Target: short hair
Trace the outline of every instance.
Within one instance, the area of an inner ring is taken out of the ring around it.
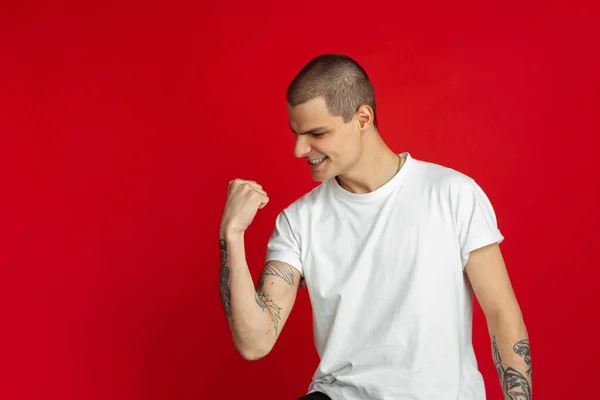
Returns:
[[[373,87],[366,72],[358,63],[348,56],[340,54],[324,54],[316,57],[307,63],[293,79],[287,90],[287,102],[294,107],[316,98],[323,97],[326,103],[329,113],[334,116],[341,116],[345,122],[349,122],[360,106],[367,105],[373,110],[375,127],[377,127],[376,110],[374,91]]]

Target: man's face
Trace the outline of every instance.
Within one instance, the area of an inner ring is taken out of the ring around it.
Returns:
[[[356,116],[347,123],[343,121],[342,117],[329,115],[324,98],[317,98],[292,108],[288,103],[288,113],[290,121],[290,128],[296,133],[296,141],[294,153],[297,157],[306,159],[313,178],[317,181],[322,181],[339,175],[347,171],[358,161],[361,153],[361,133]]]

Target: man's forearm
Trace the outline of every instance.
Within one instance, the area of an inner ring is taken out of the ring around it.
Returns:
[[[253,281],[246,262],[243,235],[229,235],[221,234],[219,239],[221,254],[220,281],[220,295],[224,311],[233,335],[234,344],[243,356],[250,358],[255,358],[259,356],[263,347],[267,349],[269,340],[268,336],[273,324],[271,319],[254,288]]]
[[[529,341],[526,328],[521,318],[505,318],[499,317],[494,319],[489,323],[489,327],[492,344],[492,348],[493,358],[505,399],[512,400],[530,400],[532,391],[531,370],[531,357]]]

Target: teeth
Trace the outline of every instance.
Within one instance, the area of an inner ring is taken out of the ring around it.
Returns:
[[[325,160],[326,157],[322,157],[324,158],[313,160],[309,160],[309,163],[313,164],[314,165],[315,165]]]

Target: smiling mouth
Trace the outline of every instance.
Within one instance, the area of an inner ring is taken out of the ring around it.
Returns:
[[[326,155],[325,157],[318,159],[309,160],[308,159],[309,163],[314,164],[318,164],[323,161],[328,157]]]
[[[322,164],[328,157],[326,156],[318,159],[308,160],[308,163],[311,168],[316,168]]]

